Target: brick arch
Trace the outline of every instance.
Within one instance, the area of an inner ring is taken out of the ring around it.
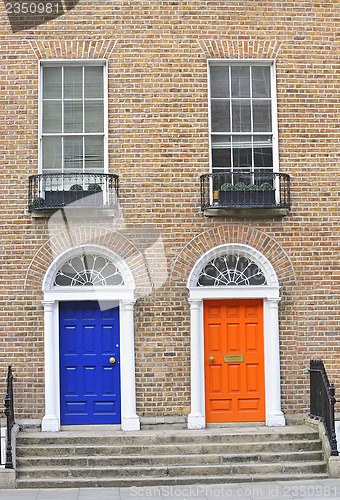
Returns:
[[[197,261],[201,258],[203,254],[214,248],[227,243],[241,244],[248,245],[254,248],[265,256],[274,268],[281,286],[290,285],[296,281],[294,269],[292,264],[286,252],[271,236],[255,228],[230,224],[226,224],[218,227],[209,229],[195,237],[180,251],[173,265],[170,277],[170,285],[175,286],[186,286],[189,275]]]
[[[62,230],[48,239],[38,250],[31,261],[28,268],[25,279],[25,287],[38,290],[42,290],[42,284],[47,270],[56,259],[67,251],[83,245],[96,245],[111,250],[121,257],[128,266],[133,276],[136,286],[136,297],[152,292],[153,282],[150,276],[148,266],[146,260],[143,255],[135,245],[119,232],[112,230],[89,225]]]
[[[102,59],[109,58],[110,54],[114,51],[117,41],[109,39],[87,39],[73,40],[56,39],[54,40],[31,40],[30,43],[32,49],[38,59]]]
[[[276,58],[280,49],[281,42],[274,40],[256,40],[252,39],[242,40],[235,40],[231,39],[225,40],[218,39],[216,40],[201,40],[198,42],[201,49],[206,57],[217,59],[221,58],[230,59],[272,59]]]

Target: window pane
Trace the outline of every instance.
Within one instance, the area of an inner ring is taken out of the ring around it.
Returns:
[[[83,71],[82,67],[72,67],[64,66],[64,99],[82,98],[82,71]]]
[[[214,170],[214,167],[225,168],[231,168],[231,140],[229,136],[212,136],[212,165]]]
[[[229,66],[211,66],[210,70],[211,92],[211,98],[224,98],[229,97]]]
[[[93,100],[95,101],[85,101],[85,132],[104,132],[104,118],[103,101],[99,101]]]
[[[221,100],[221,101],[212,100],[211,105],[211,127],[213,132],[230,132],[230,101]]]
[[[251,136],[235,136],[232,138],[233,156],[233,165],[234,169],[236,168],[249,169],[252,167],[252,145]]]
[[[85,172],[103,172],[104,168],[104,142],[103,137],[95,136],[86,136],[85,139]]]
[[[83,132],[83,101],[64,101],[64,132],[67,133]]]
[[[62,97],[62,67],[43,67],[43,98],[46,99],[54,98],[55,99]]]
[[[247,132],[251,131],[251,115],[250,100],[232,100],[232,132]]]
[[[250,66],[235,66],[231,68],[231,87],[232,97],[250,97]]]
[[[271,132],[271,104],[269,100],[253,100],[253,132]]]
[[[103,66],[89,66],[84,68],[84,98],[103,98],[104,94],[103,93]]]
[[[64,137],[64,171],[71,171],[75,172],[83,170],[83,137]]]
[[[269,66],[252,66],[252,94],[254,98],[259,98],[264,97],[271,98],[270,75],[270,70]]]
[[[255,168],[273,168],[272,140],[271,136],[254,136],[254,164]]]
[[[42,140],[42,168],[44,173],[49,172],[61,172],[62,168],[62,141],[61,137],[44,137]]]
[[[50,100],[52,101],[43,101],[43,132],[45,133],[62,132],[62,101],[56,101]]]

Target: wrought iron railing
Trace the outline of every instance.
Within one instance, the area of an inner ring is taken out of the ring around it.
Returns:
[[[2,432],[1,417],[0,420],[0,465],[3,465],[5,460],[4,458],[5,452],[4,454],[3,449],[4,437]],[[0,411],[0,417],[5,413]]]
[[[29,211],[33,211],[47,209],[56,209],[64,207],[80,208],[84,207],[89,208],[113,208],[117,207],[118,201],[118,176],[114,174],[86,173],[55,173],[51,174],[42,174],[34,175],[29,177],[29,182],[28,205]]]
[[[310,360],[310,416],[323,422],[324,424],[326,433],[330,444],[332,456],[338,456],[339,454],[337,447],[335,428],[334,406],[336,402],[335,395],[335,390],[334,383],[330,384],[328,378],[324,365],[322,360]]]
[[[234,172],[228,171],[217,173],[205,174],[201,176],[201,209],[236,208],[234,209],[247,208],[282,208],[289,209],[291,205],[290,196],[290,178],[288,174],[279,173],[263,170],[252,171],[240,170]]]
[[[7,420],[7,428],[6,451],[6,457],[5,468],[13,469],[12,441],[12,430],[14,423],[14,410],[13,387],[13,375],[11,366],[8,367],[7,382],[7,390],[6,395],[4,401],[5,408],[4,412],[6,416]]]

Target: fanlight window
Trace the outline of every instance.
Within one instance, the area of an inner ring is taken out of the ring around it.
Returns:
[[[213,259],[203,268],[198,277],[197,286],[233,286],[266,285],[267,282],[263,272],[251,259],[240,255],[223,255]]]
[[[71,258],[59,269],[56,275],[54,283],[55,286],[113,286],[124,285],[124,280],[117,266],[110,260],[100,255],[94,254],[83,254]]]

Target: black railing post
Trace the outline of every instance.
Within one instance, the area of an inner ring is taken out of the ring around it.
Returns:
[[[13,469],[12,443],[12,428],[14,424],[14,414],[13,391],[13,377],[12,370],[11,366],[8,367],[7,384],[7,390],[6,395],[4,401],[5,408],[4,412],[7,418],[7,438],[6,455],[6,459],[5,468]]]
[[[2,448],[2,434],[1,429],[2,431],[1,424],[1,417],[0,419],[0,465],[4,464],[3,463]],[[2,413],[3,412],[0,412],[0,418]]]
[[[310,416],[323,422],[330,445],[331,451],[331,456],[338,456],[336,433],[335,432],[335,427],[334,406],[336,402],[335,395],[335,390],[334,383],[330,384],[327,375],[324,365],[322,360],[310,360]]]
[[[339,454],[338,450],[337,449],[337,442],[335,430],[335,425],[334,406],[336,402],[335,395],[335,390],[334,383],[332,383],[329,387],[329,391],[330,397],[329,401],[330,405],[330,435],[331,455],[334,456],[338,456]]]

